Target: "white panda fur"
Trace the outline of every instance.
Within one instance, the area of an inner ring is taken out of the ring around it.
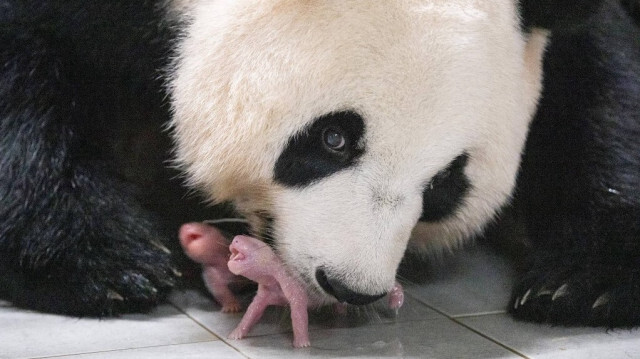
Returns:
[[[325,267],[353,291],[373,296],[391,289],[400,262],[411,237],[411,247],[428,251],[448,249],[479,232],[512,194],[527,130],[540,94],[542,56],[546,41],[546,32],[522,33],[515,1],[422,0],[389,2],[361,0],[337,1],[244,0],[190,1],[183,15],[186,23],[171,72],[170,80],[177,162],[187,172],[189,183],[203,190],[216,202],[230,200],[259,228],[265,225],[254,213],[267,211],[277,218],[272,229],[276,248],[292,272],[309,282],[309,290],[326,300],[330,300],[313,279],[316,268]],[[367,149],[357,165],[301,188],[289,188],[273,181],[275,163],[289,139],[304,130],[317,117],[340,110],[356,110],[365,120]],[[422,209],[422,191],[431,178],[465,150],[470,158],[464,172],[472,186],[456,214],[441,222],[416,224]]]

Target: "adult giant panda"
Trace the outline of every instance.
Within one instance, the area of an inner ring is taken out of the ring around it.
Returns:
[[[250,219],[257,234],[268,234],[281,257],[317,297],[360,304],[373,301],[392,287],[398,266],[408,246],[411,252],[453,247],[481,231],[511,199],[521,167],[515,205],[524,214],[532,249],[527,267],[514,290],[510,311],[519,318],[567,324],[631,325],[640,323],[640,197],[636,191],[640,184],[640,28],[620,1],[526,1],[521,4],[523,21],[519,21],[518,6],[514,1],[378,1],[217,1],[192,3],[171,78],[177,156],[193,184],[219,200],[231,200]],[[544,68],[544,92],[539,99],[546,36],[533,26],[553,28]],[[539,100],[537,116],[529,126]]]
[[[120,134],[149,116],[159,123],[166,119],[156,69],[165,69],[172,112],[171,128],[176,144],[175,156],[191,186],[199,188],[215,202],[230,201],[249,219],[253,232],[271,243],[292,272],[308,284],[309,294],[327,302],[371,303],[392,287],[399,263],[406,252],[428,252],[453,247],[478,234],[511,203],[524,215],[532,248],[529,263],[514,291],[510,311],[519,318],[557,323],[617,326],[640,324],[640,197],[633,190],[640,185],[640,105],[640,37],[636,1],[531,1],[420,0],[404,1],[185,0],[169,2],[4,0],[1,19],[7,30],[1,33],[3,73],[1,118],[0,189],[3,200],[0,210],[0,280],[6,297],[20,305],[62,313],[99,314],[148,308],[173,281],[168,257],[152,240],[154,228],[141,204],[126,189],[109,163],[121,165]],[[156,206],[154,213],[171,217],[172,213]]]

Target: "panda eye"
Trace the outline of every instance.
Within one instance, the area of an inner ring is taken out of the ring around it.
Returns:
[[[341,130],[333,127],[329,127],[324,130],[322,135],[324,144],[329,150],[336,151],[343,151],[346,146],[346,140],[344,135]]]
[[[274,170],[274,180],[283,185],[291,187],[305,187],[333,174],[356,165],[359,159],[365,151],[365,119],[355,111],[347,110],[348,111],[331,112],[316,118],[305,128],[291,137],[276,162]]]

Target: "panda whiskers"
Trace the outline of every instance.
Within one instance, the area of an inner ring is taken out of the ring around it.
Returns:
[[[408,284],[409,285],[415,285],[419,284],[418,282],[408,277],[401,274],[397,274],[396,277],[397,281],[404,285]]]
[[[204,220],[203,223],[211,225],[214,225],[228,223],[239,223],[246,224],[250,223],[246,219],[242,218],[220,218],[222,219],[208,220]]]
[[[268,245],[275,250],[275,243],[273,226],[274,218],[269,212],[265,211],[257,211],[253,213],[254,222],[247,222],[250,226],[250,234],[254,237],[262,241]]]
[[[380,308],[375,304],[367,304],[369,305],[357,306],[349,306],[349,315],[353,316],[358,319],[362,321],[370,322],[374,322],[378,323],[383,321],[383,317],[381,315]]]

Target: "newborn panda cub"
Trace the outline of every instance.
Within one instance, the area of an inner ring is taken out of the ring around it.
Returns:
[[[179,233],[180,242],[186,254],[193,260],[203,266],[202,275],[204,282],[208,289],[216,300],[222,307],[222,312],[239,312],[242,307],[240,303],[227,285],[236,282],[241,279],[229,271],[227,264],[230,254],[228,241],[219,230],[211,226],[200,223],[188,223],[181,226]]]
[[[268,245],[258,239],[247,236],[236,236],[230,244],[220,231],[213,227],[202,223],[188,223],[181,227],[179,237],[186,254],[195,261],[203,265],[203,278],[208,288],[214,297],[222,306],[222,312],[238,312],[242,306],[227,285],[237,282],[242,276],[258,283],[258,291],[240,323],[229,335],[229,339],[242,339],[259,320],[269,305],[290,306],[294,338],[293,345],[297,348],[309,346],[307,307],[320,304],[310,302],[303,284],[289,274],[282,262]],[[405,300],[401,284],[397,283],[389,294],[388,304],[391,309],[399,309]],[[344,312],[344,304],[333,304],[337,311]]]

